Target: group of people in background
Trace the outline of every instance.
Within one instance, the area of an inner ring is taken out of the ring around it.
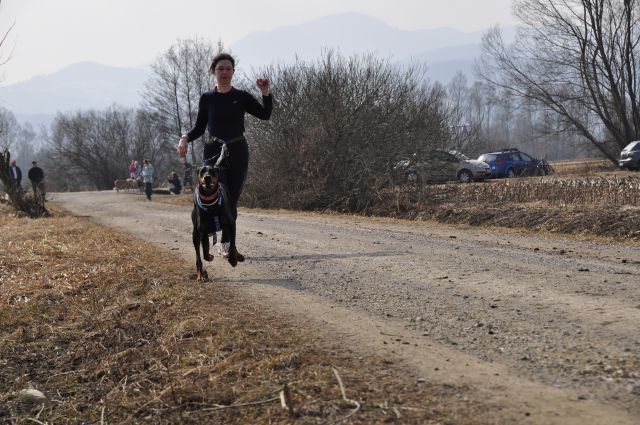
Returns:
[[[31,183],[34,196],[38,194],[44,196],[45,191],[44,188],[44,171],[38,166],[37,161],[34,160],[31,167],[28,171],[27,176]],[[15,184],[18,191],[22,192],[22,172],[15,159],[11,160],[9,169],[11,178]]]
[[[144,191],[148,201],[151,201],[153,191],[154,177],[154,169],[150,159],[144,159],[143,166],[140,166],[137,160],[132,160],[129,166],[129,178],[138,181],[140,185],[140,189],[144,189]],[[172,171],[167,178],[167,182],[172,186],[169,189],[171,193],[178,194],[182,193],[183,185],[177,171]],[[184,172],[183,176],[184,188],[188,188],[192,190],[192,166],[188,162],[184,162]]]

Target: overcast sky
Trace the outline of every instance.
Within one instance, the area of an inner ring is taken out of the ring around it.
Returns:
[[[70,64],[82,61],[92,61],[115,66],[138,66],[151,61],[179,38],[199,36],[214,41],[220,39],[229,46],[252,32],[285,26],[298,25],[320,17],[345,12],[358,12],[377,18],[398,29],[409,30],[449,27],[465,31],[482,30],[494,24],[512,25],[515,21],[511,14],[511,0],[224,0],[1,0],[0,13],[0,29],[3,35],[11,24],[16,23],[2,49],[3,59],[11,52],[12,58],[0,70],[4,78],[2,85],[23,81],[37,75],[52,73]]]

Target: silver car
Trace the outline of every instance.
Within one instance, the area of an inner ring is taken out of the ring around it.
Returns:
[[[640,169],[640,141],[633,141],[624,147],[620,154],[620,158],[618,163],[621,168],[636,169]]]
[[[404,160],[399,162],[395,167],[403,172],[403,181],[406,183],[439,183],[457,179],[462,182],[480,181],[491,176],[491,168],[486,162],[470,159],[460,152],[455,150],[443,151],[445,150],[437,150],[421,161]]]

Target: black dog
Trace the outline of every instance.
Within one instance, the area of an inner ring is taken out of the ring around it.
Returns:
[[[234,267],[240,262],[244,261],[244,257],[236,251],[236,225],[229,206],[229,195],[224,185],[219,182],[218,168],[207,166],[203,166],[199,171],[199,182],[194,194],[194,207],[192,212],[193,234],[193,242],[196,253],[196,264],[197,274],[196,279],[200,282],[208,280],[208,273],[203,269],[202,257],[207,261],[212,261],[214,257],[210,253],[209,235],[213,234],[220,228],[230,244],[228,252],[228,262]],[[200,246],[202,246],[203,257],[200,256]]]

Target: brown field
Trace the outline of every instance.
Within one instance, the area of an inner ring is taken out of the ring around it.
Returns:
[[[382,357],[358,357],[345,348],[323,340],[296,325],[296,318],[278,316],[261,306],[238,300],[232,290],[212,284],[198,285],[187,278],[193,267],[165,252],[131,237],[55,211],[52,218],[33,220],[14,216],[5,206],[0,206],[1,244],[6,247],[0,260],[0,423],[10,424],[143,423],[177,423],[278,424],[372,423],[460,424],[475,423],[481,404],[460,397],[461,388],[417,381]],[[20,391],[31,387],[43,392],[47,398],[45,403],[28,404],[20,396]],[[291,412],[280,406],[285,388],[290,394]],[[337,377],[345,384],[342,393]]]
[[[600,173],[618,172],[625,173],[610,162],[612,161],[605,159],[584,159],[586,160],[549,161],[550,164],[553,168],[555,176],[589,176]]]
[[[441,223],[469,225],[480,227],[498,227],[536,232],[548,232],[583,238],[604,238],[611,241],[640,241],[640,172],[618,172],[614,174],[598,173],[588,176],[553,176],[495,180],[469,184],[456,183],[416,187],[405,187],[386,190],[381,198],[394,201],[373,206],[366,214],[408,219],[433,220]],[[192,203],[191,195],[158,196],[154,199],[161,202],[190,207]]]
[[[406,189],[394,192],[396,217],[430,220],[451,224],[460,224],[485,227],[500,227],[539,232],[559,233],[575,237],[596,237],[619,241],[640,241],[640,174],[631,174],[626,176],[560,177],[538,177],[494,180],[481,183],[436,185],[424,187],[418,190]],[[374,211],[379,216],[389,212]]]

